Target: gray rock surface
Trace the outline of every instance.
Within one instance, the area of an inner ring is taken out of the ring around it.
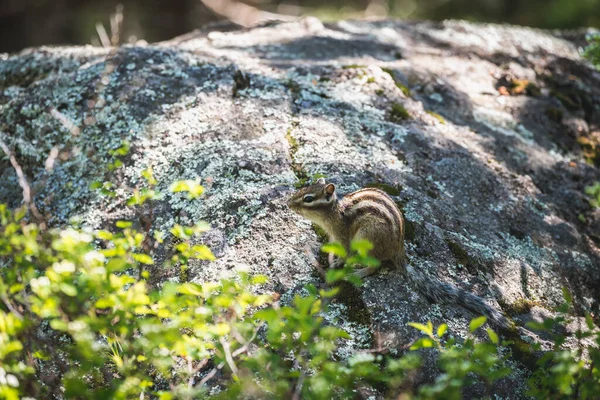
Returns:
[[[142,186],[141,171],[150,166],[164,191],[173,180],[199,178],[208,191],[201,200],[190,201],[182,194],[168,194],[156,209],[153,229],[165,230],[175,222],[187,224],[206,219],[214,228],[202,240],[210,245],[219,260],[194,264],[188,278],[197,281],[212,280],[244,270],[269,276],[269,289],[280,292],[284,302],[308,283],[324,286],[314,267],[322,240],[308,222],[288,211],[284,201],[298,183],[322,173],[344,193],[374,183],[386,188],[402,208],[408,224],[407,251],[411,265],[480,295],[512,316],[519,325],[547,314],[562,301],[561,287],[568,286],[582,307],[599,315],[600,281],[600,212],[589,207],[583,188],[600,179],[600,171],[593,164],[589,142],[600,141],[600,75],[581,59],[574,44],[551,33],[526,28],[453,22],[346,21],[327,25],[310,18],[295,23],[273,24],[249,30],[199,31],[161,44],[119,47],[114,53],[93,47],[39,48],[0,57],[0,136],[14,149],[36,191],[36,203],[54,226],[77,220],[96,228],[133,215],[122,204],[126,187]],[[379,344],[398,350],[419,336],[406,322],[447,322],[454,335],[464,335],[468,320],[474,316],[451,305],[432,305],[412,290],[403,276],[384,270],[335,303],[327,320],[346,328],[353,336],[347,351]],[[16,206],[22,201],[17,179],[6,158],[0,157],[0,201]],[[527,373],[518,356],[513,357],[514,375],[494,387],[497,396],[520,397]],[[112,173],[106,167],[124,139],[132,145],[123,167]],[[116,198],[106,198],[88,188],[91,180],[118,182]],[[178,271],[156,269],[155,282],[180,279]],[[60,151],[54,170],[48,173],[43,165],[54,146]],[[80,130],[67,129],[56,114],[74,122]],[[530,331],[523,340],[542,340]],[[433,366],[422,379],[436,375]]]

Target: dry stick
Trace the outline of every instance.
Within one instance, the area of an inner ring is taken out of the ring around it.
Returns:
[[[14,307],[8,298],[4,295],[1,298],[3,303],[4,303],[11,313],[15,315],[19,320],[23,320],[23,315],[15,308]]]
[[[36,207],[35,203],[32,199],[30,185],[29,185],[21,167],[17,161],[15,156],[4,142],[5,141],[0,140],[0,148],[5,152],[9,159],[18,176],[19,184],[23,190],[23,199],[25,203],[33,215],[38,221],[41,229],[45,231],[46,227],[44,218]]]
[[[294,362],[294,367],[296,367],[300,372],[300,376],[297,381],[295,386],[294,391],[292,398],[292,400],[301,400],[301,394],[305,378],[305,375],[300,366],[297,359]]]
[[[249,346],[257,336],[258,332],[263,325],[259,325],[261,326],[256,327],[252,336],[243,346],[236,350],[231,354],[232,357],[236,357],[241,354],[247,351]],[[223,368],[226,362],[222,362],[214,368],[199,382],[198,386],[202,386],[208,381],[213,378],[217,371]]]
[[[111,43],[109,38],[107,32],[102,23],[97,23],[96,26],[96,30],[101,43],[103,47],[103,48],[108,49],[111,47]]]
[[[123,12],[124,8],[122,4],[117,5],[115,14],[111,15],[110,21],[111,31],[111,42],[112,46],[116,47],[119,45],[122,28],[123,20]]]
[[[226,360],[233,374],[237,377],[238,373],[238,370],[233,359],[228,341],[221,337],[219,341],[223,347],[225,355]]]
[[[226,18],[232,22],[245,27],[251,27],[264,22],[276,20],[283,21],[294,21],[298,18],[282,14],[278,14],[264,11],[246,4],[233,0],[200,0],[205,6],[217,14]]]

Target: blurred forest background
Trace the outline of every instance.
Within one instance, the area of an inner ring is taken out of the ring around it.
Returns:
[[[136,0],[0,0],[0,52],[13,52],[28,47],[49,44],[86,44],[97,40],[96,24],[100,22],[108,29],[110,16],[121,3],[124,8],[124,19],[122,41],[134,42],[141,39],[152,42],[168,39],[190,31],[207,23],[224,19],[206,5],[219,3],[228,4],[230,0]],[[556,29],[584,27],[600,27],[600,0],[328,0],[243,0],[246,4],[264,11],[293,16],[314,15],[326,21],[345,18],[356,18],[382,16],[409,19],[425,19],[440,20],[450,18],[487,22],[498,22]]]

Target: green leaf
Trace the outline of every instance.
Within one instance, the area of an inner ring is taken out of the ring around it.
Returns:
[[[67,324],[65,321],[58,319],[54,319],[50,321],[50,325],[52,329],[60,331],[66,331],[68,328]]]
[[[347,275],[346,276],[346,281],[357,287],[359,287],[361,286],[363,282],[360,277],[352,273]]]
[[[122,271],[122,270],[127,268],[129,264],[128,264],[126,260],[122,258],[114,258],[110,259],[106,266],[107,271],[111,272]]]
[[[494,344],[498,344],[499,340],[498,336],[492,329],[488,328],[486,330],[490,339]]]
[[[70,284],[62,282],[59,286],[61,291],[68,296],[73,297],[75,297],[77,294],[77,288],[74,286]]]
[[[483,316],[479,317],[478,317],[471,320],[469,327],[470,332],[472,333],[486,323],[487,319],[487,317]]]
[[[339,281],[343,279],[346,275],[347,274],[345,270],[341,269],[328,269],[326,273],[326,283],[331,284]]]
[[[419,323],[409,322],[408,325],[426,334],[427,335],[432,336],[433,334],[433,328],[430,321],[429,323],[428,321],[428,325],[426,325]]]
[[[443,323],[444,324],[439,325],[437,329],[437,337],[441,338],[446,332],[448,327],[447,324]]]
[[[153,265],[154,263],[153,259],[148,255],[147,254],[139,253],[133,253],[132,256],[133,259],[140,263],[148,265]]]
[[[132,226],[133,223],[130,221],[129,221],[120,220],[116,222],[116,227],[124,229],[124,228],[128,228]]]
[[[210,249],[205,245],[194,245],[193,247],[192,245],[193,258],[212,261],[216,260],[216,258]]]
[[[109,308],[115,305],[114,301],[111,298],[105,297],[103,297],[96,301],[95,306],[97,308]]]
[[[201,286],[197,284],[191,283],[186,283],[179,285],[177,288],[177,292],[181,294],[191,295],[198,296],[202,295],[203,291]]]
[[[573,300],[570,292],[567,287],[564,287],[563,285],[562,289],[563,297],[568,305],[573,303]]]
[[[98,189],[103,187],[103,183],[98,181],[92,181],[94,182],[90,183],[89,188],[92,190]]]
[[[330,253],[341,258],[345,258],[347,257],[347,253],[344,247],[339,243],[335,242],[331,242],[331,243],[324,244],[321,248],[322,251],[326,253]]]
[[[417,350],[423,348],[430,348],[434,346],[435,342],[429,337],[422,337],[414,343],[410,348],[410,350]]]
[[[585,316],[586,324],[590,330],[593,330],[594,328],[594,322],[589,312],[585,312]],[[600,335],[599,338],[600,340]]]
[[[101,230],[96,232],[96,236],[100,239],[105,240],[110,240],[113,238],[113,234],[112,233],[108,231]]]
[[[16,209],[14,213],[14,220],[17,222],[21,221],[27,214],[28,210],[27,205],[26,207],[25,205],[21,207]]]
[[[354,240],[351,244],[351,249],[356,252],[362,256],[367,256],[369,251],[373,249],[373,244],[367,240]]]
[[[267,282],[268,282],[268,277],[264,275],[256,275],[251,278],[251,283],[257,285],[261,285]]]
[[[141,175],[145,178],[149,185],[155,185],[158,183],[157,182],[153,175],[153,171],[151,167],[148,168],[141,171]]]
[[[191,199],[199,197],[204,192],[204,188],[200,184],[193,180],[182,180],[174,182],[171,186],[169,190],[174,193],[181,192],[188,192],[188,197]]]

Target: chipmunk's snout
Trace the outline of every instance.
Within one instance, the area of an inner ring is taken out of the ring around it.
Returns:
[[[296,199],[292,198],[289,198],[287,202],[288,207],[292,208],[296,208],[298,205]]]

